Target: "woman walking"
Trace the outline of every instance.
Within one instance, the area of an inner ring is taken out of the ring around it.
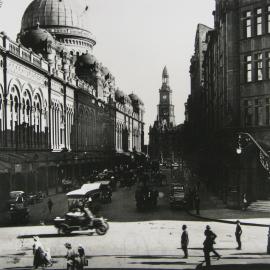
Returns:
[[[76,270],[83,270],[85,265],[86,267],[88,264],[88,262],[85,257],[85,251],[83,247],[81,246],[83,245],[79,245],[78,247],[78,251],[76,259]]]

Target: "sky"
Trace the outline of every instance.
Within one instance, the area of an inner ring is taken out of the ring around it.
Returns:
[[[162,70],[166,64],[170,77],[170,85],[173,91],[173,103],[175,107],[176,124],[184,123],[184,105],[190,92],[190,78],[189,73],[190,59],[194,51],[195,32],[199,22],[213,28],[213,18],[212,14],[215,4],[215,0],[71,0],[80,1],[89,6],[84,18],[86,28],[95,35],[97,43],[92,52],[103,65],[107,66],[116,79],[116,85],[127,94],[133,92],[139,95],[145,104],[145,133],[148,134],[148,126],[156,120],[157,114],[157,105],[159,101],[159,90],[161,86]],[[14,40],[20,29],[21,19],[26,8],[32,0],[3,0],[3,4],[0,10],[0,31],[3,31]]]

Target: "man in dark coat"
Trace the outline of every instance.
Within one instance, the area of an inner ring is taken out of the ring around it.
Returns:
[[[189,238],[187,230],[187,226],[185,225],[183,225],[182,228],[183,231],[181,237],[181,247],[184,253],[184,258],[188,258],[188,250]]]
[[[241,250],[242,247],[241,242],[242,228],[241,230],[240,222],[238,219],[236,223],[237,224],[236,227],[235,235],[236,237],[236,241],[238,245],[237,249],[240,250]]]
[[[216,235],[211,229],[209,225],[207,225],[204,233],[206,237],[204,242],[203,244],[204,246],[203,251],[204,249],[204,253],[206,264],[207,268],[208,267],[211,265],[210,258],[210,252],[213,252],[217,257],[219,259],[221,258],[220,254],[218,254],[214,248],[215,240],[217,236]]]
[[[194,198],[194,203],[196,211],[196,214],[199,215],[200,215],[200,198],[198,192],[196,192]]]

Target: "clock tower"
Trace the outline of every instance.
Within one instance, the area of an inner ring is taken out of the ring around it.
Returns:
[[[174,105],[172,105],[172,91],[169,85],[169,75],[167,69],[167,67],[165,66],[162,73],[162,87],[159,89],[160,99],[158,107],[158,120],[160,124],[169,128],[169,127],[173,127],[175,126]]]

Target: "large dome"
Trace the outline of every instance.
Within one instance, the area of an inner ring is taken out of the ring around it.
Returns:
[[[91,52],[93,47],[96,43],[92,33],[84,28],[83,21],[84,18],[87,13],[88,8],[83,0],[34,0],[29,5],[25,11],[22,19],[21,28],[21,33],[31,29],[36,28],[37,24],[43,29],[47,30],[51,34],[55,36],[56,40],[65,45],[66,48],[74,53],[80,52],[79,54]]]
[[[44,26],[53,26],[74,27],[83,29],[82,14],[84,10],[83,5],[77,0],[33,0],[27,8],[23,16],[21,28],[24,30],[34,27],[39,23],[40,27],[44,28]]]

